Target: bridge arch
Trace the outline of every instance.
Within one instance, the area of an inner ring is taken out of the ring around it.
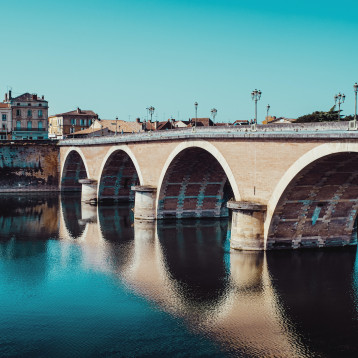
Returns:
[[[80,148],[76,147],[70,147],[66,153],[64,159],[62,163],[61,173],[60,188],[63,191],[81,191],[82,185],[77,181],[80,179],[89,178],[89,172],[86,160],[84,155]]]
[[[103,159],[99,173],[99,179],[97,193],[98,200],[134,201],[134,194],[131,190],[131,185],[142,185],[143,181],[143,177],[137,160],[135,156],[128,146],[124,145],[118,145],[110,148]]]
[[[264,227],[265,235],[265,248],[291,248],[310,247],[339,246],[356,244],[357,240],[352,235],[358,209],[358,143],[346,142],[344,143],[326,143],[312,149],[297,160],[286,172],[276,186],[267,205],[267,214]]]
[[[181,218],[188,217],[218,217],[227,215],[227,210],[225,202],[231,198],[235,200],[240,200],[240,195],[236,181],[230,167],[224,157],[214,145],[206,141],[189,141],[180,143],[169,155],[164,165],[160,176],[156,201],[157,215],[157,219],[173,217]]]

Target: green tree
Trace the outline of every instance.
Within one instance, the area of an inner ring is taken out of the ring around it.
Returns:
[[[295,122],[298,123],[317,122],[338,121],[338,110],[335,110],[335,106],[333,106],[328,112],[320,111],[316,111],[310,114],[304,115],[297,118]],[[352,120],[354,116],[351,115],[347,116],[342,120]]]

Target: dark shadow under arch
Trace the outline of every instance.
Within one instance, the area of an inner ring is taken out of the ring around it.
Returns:
[[[82,186],[79,182],[78,183],[79,179],[83,179],[87,178],[87,174],[85,166],[83,161],[80,155],[77,151],[73,150],[68,155],[64,164],[61,182],[61,191],[81,191]]]
[[[139,185],[139,180],[137,171],[133,162],[127,153],[121,150],[119,150],[112,153],[107,160],[103,169],[100,180],[98,197],[100,201],[110,201],[125,202],[134,201],[134,193],[131,189],[132,186]]]
[[[228,212],[226,205],[227,201],[234,196],[232,189],[226,174],[222,167],[216,158],[206,150],[197,147],[193,147],[184,150],[177,155],[169,166],[162,183],[159,196],[157,217],[160,218],[221,217],[228,217]]]
[[[358,153],[350,153],[346,152],[329,155],[315,161],[299,172],[284,191],[277,205],[270,224],[267,243],[267,248],[297,248],[353,245],[357,243],[357,239],[354,230],[358,207]]]

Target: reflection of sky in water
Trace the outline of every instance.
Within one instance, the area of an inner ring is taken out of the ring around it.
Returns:
[[[334,357],[355,356],[358,349],[355,337],[358,332],[357,317],[357,265],[355,249],[267,252],[231,252],[229,248],[230,225],[227,220],[192,220],[148,222],[134,222],[130,206],[116,206],[85,207],[74,197],[62,196],[60,202],[56,196],[48,202],[27,198],[21,207],[13,206],[13,215],[3,215],[0,219],[8,229],[10,222],[21,222],[15,236],[7,229],[0,233],[0,303],[2,310],[0,317],[0,355],[51,356],[223,356],[224,352],[245,357]]]

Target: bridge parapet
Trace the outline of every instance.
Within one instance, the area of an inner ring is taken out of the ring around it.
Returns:
[[[340,122],[324,122],[314,123],[280,124],[257,125],[256,130],[252,130],[249,125],[233,126],[203,127],[199,127],[194,130],[191,128],[184,128],[162,131],[131,133],[85,138],[81,139],[77,138],[70,138],[59,141],[58,146],[77,146],[107,144],[154,141],[201,138],[207,139],[234,138],[248,138],[252,139],[273,138],[321,138],[344,139],[354,138],[358,140],[358,131],[349,130],[349,121],[342,121]]]

